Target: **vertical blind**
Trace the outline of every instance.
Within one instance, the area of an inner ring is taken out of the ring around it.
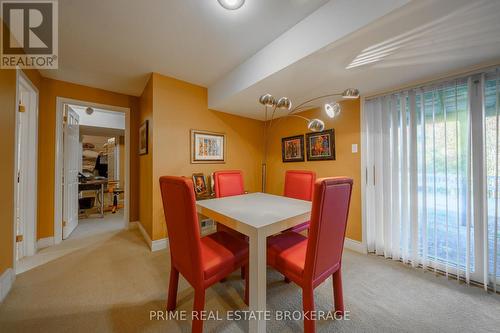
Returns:
[[[366,191],[367,245],[369,251],[418,267],[433,269],[466,281],[477,281],[496,290],[500,272],[499,253],[499,163],[499,98],[500,83],[498,70],[491,72],[432,85],[407,90],[367,100],[364,109],[365,143]],[[484,163],[480,163],[480,168],[473,168],[472,157],[484,156]],[[474,193],[477,184],[485,184],[479,187],[483,193]],[[484,210],[485,214],[481,215],[474,214],[474,210]],[[479,119],[481,125],[473,127],[475,119]],[[474,216],[487,216],[476,221]],[[479,179],[483,174],[485,179]]]
[[[485,265],[485,273],[488,278],[488,282],[494,285],[494,290],[496,291],[498,280],[500,273],[499,248],[499,223],[498,221],[500,212],[499,209],[499,155],[500,109],[500,81],[499,68],[493,73],[487,73],[485,80],[484,98],[485,128],[485,151],[486,173],[486,209],[487,215],[485,231],[486,244],[485,248],[490,254]]]

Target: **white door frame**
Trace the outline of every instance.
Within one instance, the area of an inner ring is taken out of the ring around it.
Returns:
[[[13,180],[14,184],[14,192],[15,208],[17,208],[18,185],[17,182],[17,172],[20,166],[18,164],[18,131],[19,112],[18,111],[20,96],[20,92],[19,88],[21,85],[28,90],[34,95],[34,99],[30,104],[30,109],[25,111],[28,113],[28,128],[30,136],[29,141],[34,145],[29,145],[28,160],[24,161],[25,165],[25,176],[27,180],[24,184],[32,184],[33,187],[20,194],[24,196],[23,203],[31,203],[28,212],[29,217],[24,225],[24,252],[27,256],[34,255],[37,250],[37,181],[38,165],[37,161],[38,155],[38,125],[39,103],[39,93],[38,89],[25,74],[21,69],[16,69],[16,86],[15,117],[16,121],[15,130],[15,159]],[[17,213],[15,213],[13,219],[13,269],[15,270],[17,260],[16,255]]]
[[[123,228],[128,228],[129,224],[130,206],[130,108],[107,105],[60,97],[56,97],[56,140],[55,163],[55,186],[54,209],[54,243],[58,244],[62,242],[63,199],[62,194],[63,157],[63,114],[65,104],[72,104],[124,113],[126,119],[125,126],[125,202]]]

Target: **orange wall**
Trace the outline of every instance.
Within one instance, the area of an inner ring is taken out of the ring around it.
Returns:
[[[152,130],[154,143],[153,148],[152,209],[152,239],[157,240],[166,237],[166,229],[159,185],[159,177],[166,175],[190,176],[196,172],[201,172],[207,175],[217,170],[228,169],[238,169],[243,170],[245,181],[245,186],[248,191],[258,191],[260,187],[260,167],[262,156],[262,143],[263,122],[227,114],[208,109],[207,89],[203,87],[153,73],[152,77],[153,97],[153,123]],[[190,129],[197,129],[225,133],[227,142],[226,164],[190,164]]]
[[[2,161],[0,164],[0,178],[2,185],[2,189],[0,192],[0,275],[13,264],[13,244],[14,202],[14,171],[15,149],[15,116],[16,94],[16,74],[15,70],[0,70],[0,142]]]
[[[151,76],[140,98],[140,109],[139,126],[146,121],[149,121],[148,154],[139,156],[140,172],[139,176],[140,206],[139,212],[140,216],[139,220],[148,234],[152,236],[153,232],[152,217],[153,205],[152,200],[153,178],[153,134],[152,130],[153,126],[153,81]]]
[[[245,186],[248,191],[260,191],[260,177],[263,152],[263,122],[210,110],[207,106],[207,88],[153,73],[141,98],[141,121],[148,119],[150,123],[149,154],[140,158],[141,168],[140,174],[141,184],[141,223],[154,241],[166,237],[166,229],[158,179],[163,175],[191,176],[193,172],[202,172],[206,175],[221,169],[242,169],[245,177]],[[281,163],[281,137],[307,133],[305,121],[295,118],[286,118],[272,129],[269,142],[268,171],[268,193],[282,194],[284,173],[288,169],[307,169],[316,171],[318,177],[337,176],[348,176],[354,179],[354,185],[347,233],[347,237],[360,241],[362,237],[361,215],[360,172],[360,103],[356,101],[342,101],[343,110],[340,116],[333,121],[326,121],[327,128],[335,128],[337,161],[321,161],[297,163]],[[227,137],[227,159],[225,164],[190,164],[190,132],[191,128],[225,133]],[[307,117],[316,117],[326,120],[326,116],[319,110],[310,110],[302,114]],[[358,144],[358,153],[351,153],[351,144]]]
[[[42,78],[40,85],[39,128],[38,195],[38,238],[50,237],[54,235],[54,193],[55,163],[55,151],[56,97],[63,97],[95,103],[131,108],[130,131],[131,135],[130,182],[130,220],[134,221],[138,219],[139,200],[138,195],[138,160],[137,155],[138,139],[137,128],[139,113],[139,98],[75,84],[46,78]]]
[[[358,241],[362,241],[361,202],[361,181],[360,120],[360,100],[342,102],[342,112],[337,119],[331,120],[319,109],[308,111],[300,114],[309,118],[318,118],[325,121],[326,129],[335,128],[336,161],[322,161],[283,163],[281,155],[281,138],[307,133],[306,121],[298,118],[285,118],[278,124],[272,127],[269,142],[267,189],[269,193],[283,195],[285,170],[312,170],[316,172],[318,177],[339,176],[347,176],[354,179],[354,183],[347,232],[347,237]],[[352,144],[358,144],[358,153],[351,153]]]

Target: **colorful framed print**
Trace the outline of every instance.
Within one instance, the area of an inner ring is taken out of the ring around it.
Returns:
[[[140,126],[139,131],[139,155],[144,155],[148,154],[148,136],[149,129],[148,122],[147,120]]]
[[[302,162],[305,160],[304,153],[304,138],[303,134],[298,136],[294,136],[290,137],[282,138],[282,162]]]
[[[208,195],[208,189],[206,179],[203,173],[195,173],[192,175],[192,179],[195,193],[197,198],[203,197]]]
[[[306,139],[307,161],[336,160],[334,128],[320,132],[306,133]]]
[[[226,145],[226,134],[195,130],[191,130],[191,163],[195,164],[198,163],[225,163]]]

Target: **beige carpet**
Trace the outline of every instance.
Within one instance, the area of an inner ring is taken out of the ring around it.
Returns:
[[[74,252],[19,275],[11,292],[0,307],[0,332],[190,332],[190,321],[149,321],[150,310],[164,310],[168,280],[169,255],[167,251],[150,253],[137,230],[110,233],[108,237],[101,237],[87,247]],[[344,258],[344,289],[346,306],[350,313],[350,321],[319,321],[316,326],[320,332],[500,332],[500,296],[485,293],[482,289],[467,286],[434,274],[409,268],[401,264],[373,256],[365,256],[346,251]],[[243,284],[236,272],[227,282],[218,284],[207,291],[206,310],[217,310],[224,319],[227,310],[247,309],[240,297],[243,291]],[[301,293],[295,285],[283,283],[278,273],[268,269],[268,306],[270,310],[301,310]],[[223,320],[205,322],[205,332],[246,332],[248,325],[247,321],[233,322]],[[316,290],[315,299],[318,310],[329,311],[332,306],[332,280],[328,280]],[[302,332],[302,321],[277,321],[273,320],[268,323],[268,332]],[[192,289],[181,278],[178,301],[180,310],[191,311],[193,294]]]
[[[57,246],[53,246],[41,249],[33,256],[25,257],[16,263],[16,270],[17,274],[23,273],[34,268],[67,255],[72,252],[88,247],[103,240],[111,237],[115,234],[123,229],[124,221],[123,210],[115,214],[108,213],[102,218],[98,218],[80,219],[78,225],[69,238]]]

